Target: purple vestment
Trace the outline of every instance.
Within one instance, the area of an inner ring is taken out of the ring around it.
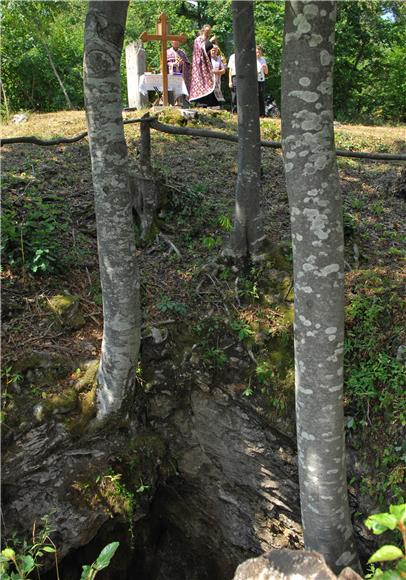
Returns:
[[[173,72],[178,72],[182,74],[185,83],[188,91],[190,94],[191,74],[191,65],[188,58],[186,54],[183,50],[179,49],[176,50],[172,47],[167,50],[167,56],[168,72],[171,72],[170,68],[173,67]]]
[[[191,84],[189,94],[189,101],[197,100],[212,93],[215,87],[215,82],[212,64],[209,56],[206,51],[205,44],[206,40],[200,36],[194,40],[193,60]]]

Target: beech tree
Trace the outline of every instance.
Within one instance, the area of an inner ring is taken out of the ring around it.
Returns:
[[[90,0],[85,25],[84,80],[85,102],[90,146],[98,240],[98,250],[103,302],[104,327],[101,357],[98,375],[97,406],[97,418],[101,420],[129,405],[134,392],[137,360],[140,341],[139,277],[136,263],[132,208],[133,199],[130,193],[127,150],[124,134],[120,93],[120,63],[128,5],[128,1],[98,1]]]
[[[353,536],[347,494],[343,409],[344,273],[342,206],[334,144],[333,115],[333,62],[336,7],[334,1],[325,0],[312,3],[299,1],[286,3],[282,86],[282,145],[290,210],[294,267],[296,403],[298,454],[302,518],[306,548],[321,552],[332,569],[337,571],[346,566],[359,567]]]
[[[261,246],[265,238],[262,225],[260,203],[260,179],[261,157],[259,113],[255,33],[253,0],[233,0],[232,7],[236,65],[238,113],[238,174],[236,186],[236,194],[234,224],[229,243],[223,254],[238,258],[249,257],[255,260],[260,256]]]

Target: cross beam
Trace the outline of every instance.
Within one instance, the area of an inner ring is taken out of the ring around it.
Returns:
[[[164,107],[168,105],[168,87],[167,64],[167,42],[169,41],[176,40],[182,43],[186,42],[187,38],[183,33],[179,35],[169,34],[169,25],[167,16],[165,13],[161,13],[157,21],[156,34],[149,34],[145,31],[140,35],[140,39],[144,42],[149,41],[161,41],[161,48],[160,65],[162,76],[163,98]]]

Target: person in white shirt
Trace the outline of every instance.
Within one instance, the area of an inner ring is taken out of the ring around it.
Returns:
[[[235,55],[235,54],[233,53],[229,58],[228,65],[227,65],[229,73],[229,86],[231,90],[231,112],[236,114],[237,110],[237,102],[236,79]]]
[[[213,69],[213,73],[215,81],[215,86],[214,93],[219,103],[225,100],[221,91],[221,78],[225,73],[225,69],[219,53],[220,51],[218,45],[214,44],[210,52],[210,56]]]
[[[265,59],[263,56],[262,46],[257,45],[256,50],[257,62],[258,84],[259,108],[259,113],[260,117],[265,117],[265,77],[268,73],[268,67]]]

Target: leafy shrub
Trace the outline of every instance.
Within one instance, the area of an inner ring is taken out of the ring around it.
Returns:
[[[54,531],[49,525],[47,516],[42,519],[42,526],[37,528],[34,523],[32,534],[32,542],[30,543],[25,540],[21,542],[15,538],[11,541],[7,543],[6,548],[0,553],[0,575],[3,580],[24,580],[29,578],[31,573],[36,570],[39,578],[39,570],[41,567],[41,561],[46,554],[54,554],[56,568],[58,567],[56,546],[49,535]]]
[[[385,353],[378,353],[377,357],[361,363],[358,367],[352,370],[347,380],[347,388],[355,399],[361,406],[367,398],[374,404],[374,407],[387,412],[392,411],[394,418],[400,420],[402,425],[406,425],[406,395],[405,391],[406,377],[406,371],[404,365],[392,357],[389,356]]]
[[[403,550],[398,546],[391,544],[384,545],[380,548],[369,558],[368,562],[373,565],[377,562],[393,562],[397,560],[395,569],[383,571],[382,569],[372,566],[372,572],[365,577],[370,578],[384,580],[400,580],[406,577],[406,504],[399,505],[390,505],[389,512],[380,513],[369,516],[365,522],[365,526],[375,534],[378,535],[390,530],[399,530],[403,538]]]
[[[225,365],[228,359],[227,355],[225,354],[223,350],[217,347],[209,347],[203,354],[203,358],[212,366],[217,367],[221,367]]]
[[[233,331],[236,332],[240,340],[244,340],[250,337],[254,334],[254,332],[249,325],[243,320],[233,320],[230,322],[230,326]]]
[[[4,260],[11,268],[18,267],[36,274],[54,273],[60,270],[66,262],[67,256],[58,239],[60,233],[67,227],[66,223],[60,222],[62,210],[45,201],[39,196],[33,196],[24,201],[23,211],[19,214],[11,207],[4,207],[1,218],[2,232],[1,252],[4,256]]]

